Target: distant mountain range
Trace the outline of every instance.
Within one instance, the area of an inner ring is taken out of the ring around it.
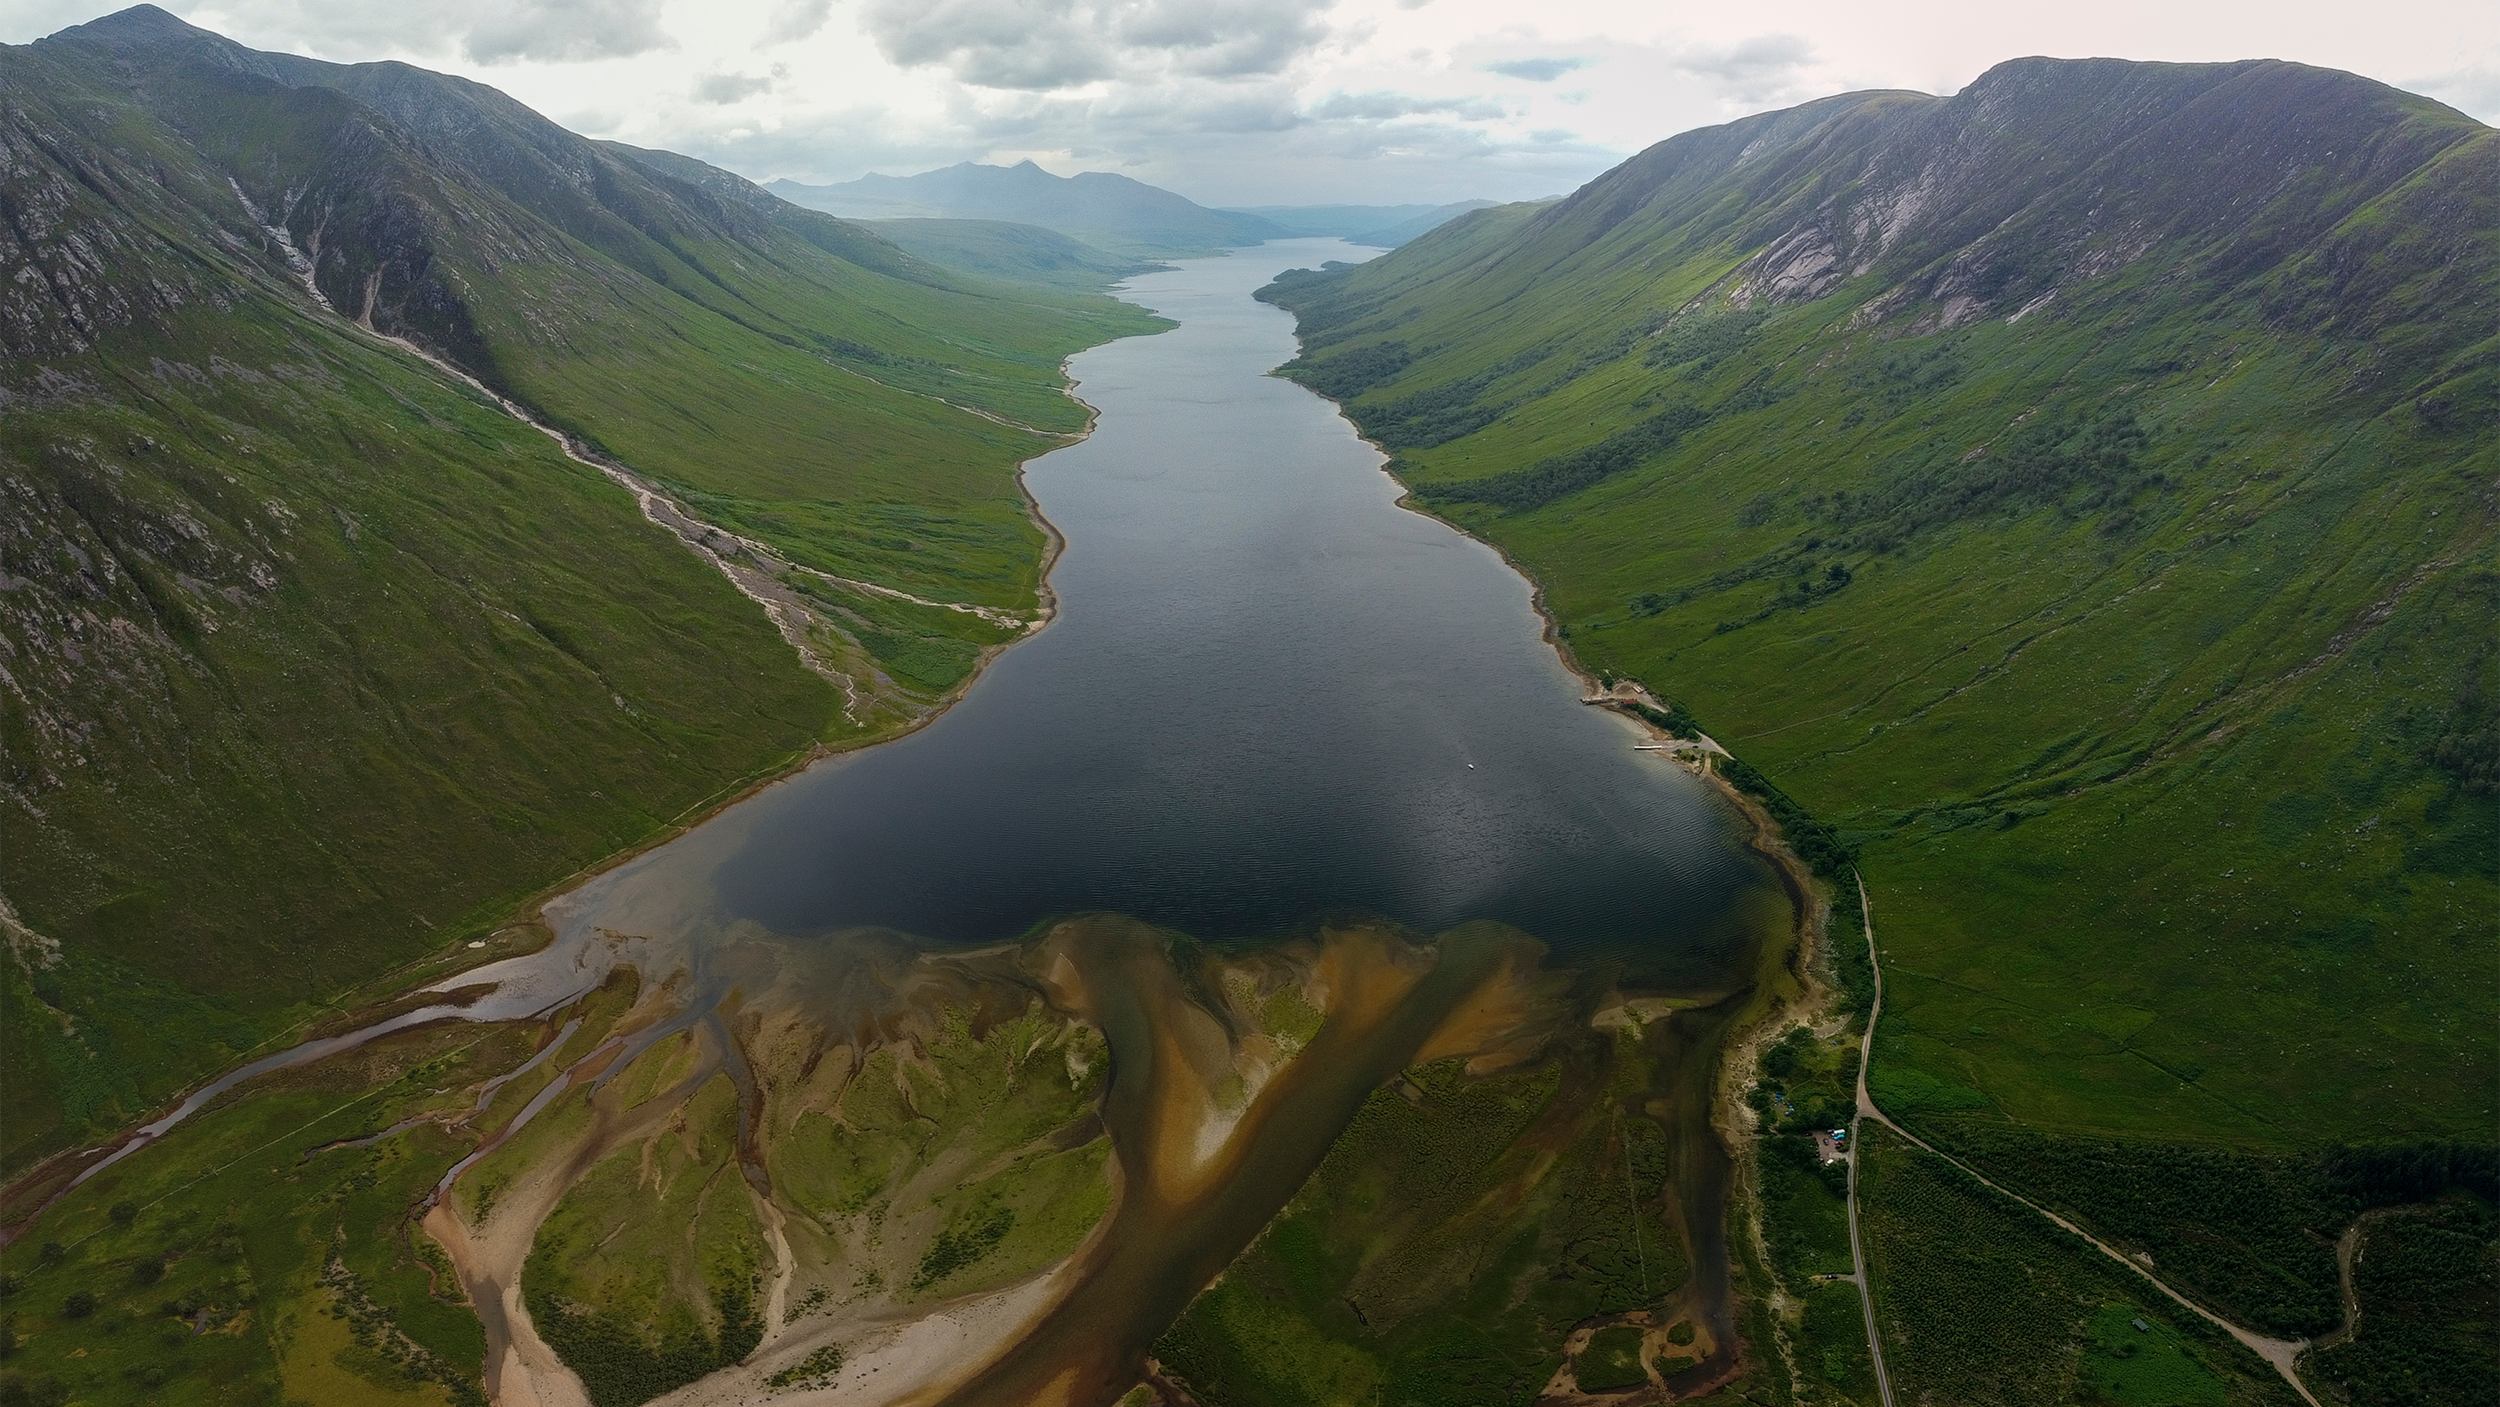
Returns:
[[[1055,176],[1029,160],[1008,168],[967,163],[906,177],[872,175],[836,185],[809,185],[782,178],[764,187],[793,203],[851,219],[939,218],[1008,221],[1060,232],[1113,253],[1153,255],[1204,253],[1287,236],[1287,229],[1256,216],[1209,209],[1174,193],[1113,173],[1086,172],[1070,177]]]
[[[1060,178],[1028,160],[1009,167],[964,163],[907,177],[872,175],[836,185],[809,185],[782,178],[764,187],[792,203],[851,219],[881,222],[908,219],[1008,222],[1052,231],[1119,256],[1176,257],[1294,236],[1332,236],[1382,248],[1396,247],[1460,215],[1493,204],[1479,199],[1451,204],[1279,206],[1215,210],[1163,189],[1112,173],[1088,172]],[[895,236],[909,248],[916,240],[941,263],[963,254],[960,229],[940,248],[932,231],[911,231]],[[1029,273],[1020,261],[986,242],[978,260],[999,272]],[[1009,242],[1033,247],[1030,237],[1015,236]]]
[[[1495,201],[1469,200],[1449,204],[1271,206],[1241,208],[1231,212],[1264,219],[1298,236],[1337,236],[1353,243],[1393,249],[1468,212],[1493,206]]]
[[[1057,285],[1073,289],[1098,290],[1131,275],[1170,267],[1151,258],[1111,252],[1066,234],[1036,225],[996,220],[940,218],[904,218],[864,222],[909,253],[932,264],[987,277]]]

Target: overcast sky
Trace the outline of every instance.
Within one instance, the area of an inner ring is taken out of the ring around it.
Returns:
[[[490,82],[578,132],[691,153],[754,177],[834,182],[874,171],[904,174],[966,159],[1124,172],[1214,204],[1514,199],[1564,192],[1643,146],[1679,131],[1843,90],[1884,87],[1950,93],[2002,59],[2034,54],[2198,61],[2270,56],[2353,70],[2500,122],[2500,3],[2495,0],[2099,0],[2055,6],[2007,0],[1787,0],[1779,6],[1647,0],[525,0],[163,0],[164,8],[254,46],[341,61],[399,58]],[[110,0],[0,0],[0,39],[17,44],[120,7]]]

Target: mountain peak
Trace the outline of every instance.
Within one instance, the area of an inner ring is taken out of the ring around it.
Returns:
[[[56,31],[40,42],[73,42],[115,50],[170,45],[206,45],[222,49],[239,47],[222,36],[190,24],[156,5],[143,3]]]

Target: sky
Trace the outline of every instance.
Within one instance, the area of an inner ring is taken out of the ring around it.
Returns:
[[[966,160],[1120,172],[1216,205],[1512,200],[1564,193],[1643,147],[1681,131],[1838,92],[1886,87],[1949,95],[2001,60],[2029,55],[2187,61],[2274,57],[2359,72],[2500,124],[2500,4],[2492,0],[2102,0],[2059,6],[1992,0],[1787,0],[1775,7],[1666,0],[447,0],[159,0],[165,9],[253,46],[345,62],[397,58],[494,84],[574,131],[688,153],[757,179],[834,183],[874,171],[902,175]],[[121,7],[115,0],[0,0],[0,42],[21,43]]]

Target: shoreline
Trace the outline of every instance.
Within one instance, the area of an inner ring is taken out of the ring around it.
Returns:
[[[1058,600],[1049,580],[1068,543],[1064,534],[1044,511],[1025,478],[1032,462],[1090,439],[1099,422],[1101,409],[1079,396],[1068,366],[1087,347],[1061,360],[1062,394],[1086,410],[1084,429],[1016,465],[1013,481],[1028,516],[1045,539],[1036,582],[1035,618],[1016,638],[981,648],[969,672],[920,714],[881,732],[830,743],[820,739],[736,778],[685,808],[641,840],[597,859],[514,900],[477,906],[502,917],[454,923],[440,946],[319,1002],[315,1011],[168,1095],[148,1112],[103,1140],[44,1155],[0,1185],[0,1207],[41,1196],[22,1220],[0,1224],[0,1248],[15,1244],[98,1160],[113,1156],[201,1091],[260,1058],[323,1038],[324,1031],[356,1030],[379,1018],[379,1013],[463,972],[543,951],[556,938],[542,913],[555,900],[692,832],[729,810],[826,760],[907,737],[936,720],[962,699],[1004,652],[1036,636],[1058,617]],[[607,466],[582,458],[563,434],[551,430],[469,375],[398,339],[381,339],[489,397],[522,423],[551,436],[567,456],[607,473]],[[515,932],[529,934],[527,942],[497,942]]]
[[[1375,470],[1400,490],[1394,507],[1441,525],[1486,548],[1530,587],[1530,606],[1541,625],[1543,640],[1583,690],[1583,703],[1602,705],[1655,743],[1687,743],[1702,754],[1693,764],[1681,764],[1746,823],[1745,846],[1770,866],[1794,914],[1792,926],[1782,941],[1766,940],[1754,973],[1756,1009],[1734,1018],[1725,1033],[1710,1084],[1710,1124],[1729,1163],[1727,1215],[1731,1269],[1737,1266],[1733,1238],[1746,1236],[1758,1262],[1769,1259],[1762,1241],[1763,1211],[1752,1155],[1758,1137],[1744,1096],[1758,1083],[1762,1056],[1774,1037],[1800,1022],[1811,1024],[1832,1008],[1840,991],[1823,971],[1829,960],[1831,904],[1821,894],[1813,871],[1789,845],[1785,833],[1763,805],[1720,775],[1707,761],[1712,751],[1728,755],[1712,738],[1678,739],[1648,720],[1617,706],[1620,701],[1577,657],[1547,601],[1545,584],[1506,548],[1421,505],[1411,485],[1388,467],[1394,457],[1346,414],[1343,403],[1311,391],[1331,405],[1363,445],[1381,458]],[[1755,1355],[1789,1356],[1786,1343],[1743,1345]],[[1699,1390],[1711,1391],[1740,1375],[1741,1357],[1722,1380]],[[1731,1288],[1729,1312],[1738,1319],[1738,1300],[1748,1292]]]
[[[411,984],[457,980],[457,972],[543,950],[555,935],[543,912],[554,900],[685,835],[742,802],[828,758],[908,736],[965,697],[996,657],[1057,619],[1059,601],[1049,579],[1068,547],[1066,537],[1042,510],[1025,477],[1031,462],[1092,436],[1101,410],[1081,399],[1072,380],[1062,392],[1087,409],[1084,433],[1017,464],[1014,478],[1030,517],[1045,536],[1033,623],[1015,638],[982,648],[971,671],[924,712],[875,734],[830,745],[820,740],[697,801],[649,837],[534,892],[486,931],[493,950],[467,950],[458,945],[481,928],[462,927],[437,951],[352,990],[373,997],[352,1007],[339,1003],[296,1030],[306,1034],[407,996]],[[1828,998],[1816,968],[1826,912],[1812,876],[1767,812],[1713,771],[1706,760],[1687,765],[1745,821],[1744,844],[1770,866],[1794,914],[1788,925],[1762,921],[1751,966],[1751,990],[1726,1025],[1695,1079],[1707,1080],[1703,1115],[1732,1176],[1722,1218],[1746,1217],[1758,1234],[1758,1201],[1748,1157],[1753,1142],[1741,1101],[1769,1036]],[[1498,559],[1528,585],[1542,640],[1580,687],[1584,704],[1602,690],[1565,639],[1541,581],[1499,546],[1415,504],[1412,492],[1389,468],[1378,444],[1363,440],[1382,459],[1376,466],[1399,490],[1394,506],[1434,520],[1492,549]],[[83,1162],[131,1141],[135,1128],[102,1147],[48,1159],[35,1172]],[[1665,741],[1667,733],[1619,705],[1610,708],[1625,715],[1638,735]],[[1747,1363],[1778,1351],[1761,1343],[1726,1368],[1731,1377]],[[20,1237],[49,1208],[49,1201],[2,1235]],[[1735,1291],[1720,1312],[1741,1321],[1742,1291]],[[1731,1238],[1746,1229],[1729,1224]]]

